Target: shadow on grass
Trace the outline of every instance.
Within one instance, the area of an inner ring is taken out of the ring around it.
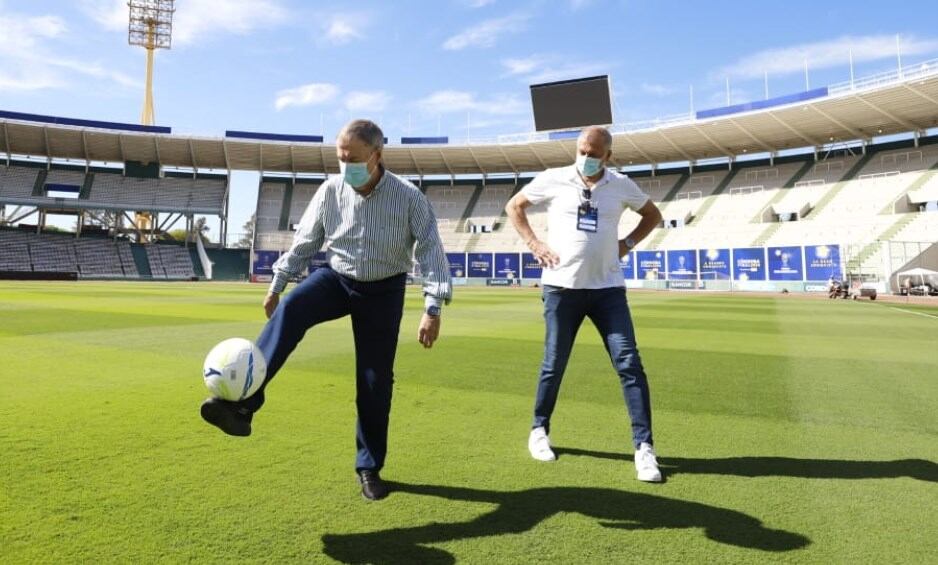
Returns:
[[[365,533],[323,536],[325,554],[337,560],[348,563],[396,564],[401,563],[455,563],[455,557],[447,551],[425,545],[457,540],[523,533],[533,528],[542,521],[559,513],[577,513],[597,520],[602,527],[626,530],[685,528],[702,528],[707,538],[718,542],[741,547],[776,552],[793,550],[806,546],[811,540],[799,534],[764,527],[759,520],[743,513],[722,508],[646,494],[601,488],[567,487],[540,488],[511,492],[494,491],[445,486],[392,483],[393,497],[403,493],[437,497],[453,500],[498,504],[497,508],[470,521],[451,523],[434,523],[406,528],[397,528]]]
[[[866,461],[788,458],[784,457],[761,457],[755,456],[712,459],[688,458],[663,456],[658,460],[665,477],[681,474],[709,474],[748,477],[761,477],[776,476],[800,478],[861,479],[895,478],[906,477],[929,482],[938,482],[938,463],[921,459],[907,459],[888,461]],[[631,454],[595,451],[573,448],[554,447],[557,456],[580,456],[632,462]]]

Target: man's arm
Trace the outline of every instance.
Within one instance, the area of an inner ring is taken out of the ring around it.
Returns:
[[[520,192],[509,200],[505,208],[508,217],[514,227],[537,260],[544,266],[553,267],[558,263],[559,257],[547,244],[539,240],[531,227],[527,217],[526,210],[531,204],[524,194]]]
[[[426,348],[430,348],[439,336],[440,324],[439,310],[452,299],[452,287],[449,270],[449,266],[438,231],[436,220],[428,200],[424,195],[419,194],[411,211],[410,224],[411,231],[416,243],[414,250],[414,255],[420,265],[425,278],[423,287],[425,299],[425,308],[418,329],[418,341]],[[430,310],[438,312],[435,316],[430,314]]]
[[[324,241],[323,209],[324,195],[326,188],[324,184],[312,199],[299,224],[290,249],[282,255],[273,265],[274,276],[263,304],[266,316],[270,318],[279,303],[279,296],[285,288],[290,277],[300,272],[308,263],[310,257],[321,249]]]
[[[623,239],[619,241],[619,257],[624,256],[636,246],[640,242],[654,229],[659,226],[663,219],[660,210],[652,200],[648,199],[646,203],[639,209],[636,212],[641,216],[641,220],[634,230]]]

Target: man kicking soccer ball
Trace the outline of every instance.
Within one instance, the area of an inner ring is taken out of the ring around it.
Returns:
[[[417,332],[417,340],[427,349],[439,338],[441,307],[450,301],[452,293],[449,268],[429,201],[414,185],[385,169],[382,158],[384,133],[374,122],[356,119],[345,126],[337,137],[336,149],[340,172],[322,183],[303,216],[291,247],[273,266],[274,278],[263,304],[269,321],[256,341],[267,362],[267,379],[256,394],[238,403],[211,398],[202,403],[201,417],[230,435],[249,436],[253,415],[264,404],[266,388],[309,329],[324,322],[350,316],[355,341],[357,426],[356,433],[356,469],[364,498],[375,500],[386,497],[389,489],[379,474],[385,463],[394,376],[393,369],[405,296],[406,274],[416,256],[424,274],[425,307]],[[316,270],[281,301],[280,296],[290,278],[304,269],[310,257],[325,245],[329,266]]]
[[[549,440],[550,418],[555,406],[561,382],[577,332],[585,317],[589,317],[598,329],[621,382],[626,405],[631,417],[637,479],[656,483],[662,480],[653,445],[649,388],[638,350],[619,261],[663,220],[659,209],[628,177],[605,167],[611,155],[612,137],[606,128],[592,127],[583,131],[577,140],[577,157],[574,165],[543,171],[507,203],[506,211],[514,226],[544,269],[542,277],[544,312],[546,327],[545,347],[528,446],[532,457],[543,462],[556,459]],[[525,208],[538,203],[547,203],[548,244],[539,240],[528,222]],[[642,216],[639,224],[625,239],[618,240],[619,219],[627,207]]]

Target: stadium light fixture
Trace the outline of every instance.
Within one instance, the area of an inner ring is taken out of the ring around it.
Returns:
[[[154,51],[158,49],[170,49],[172,41],[172,20],[175,9],[173,0],[129,0],[127,4],[129,9],[128,41],[131,46],[140,46],[146,49],[147,53],[146,83],[145,96],[141,119],[143,125],[154,125],[155,121],[152,90]]]

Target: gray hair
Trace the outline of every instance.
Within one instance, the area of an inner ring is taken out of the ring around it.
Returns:
[[[606,149],[611,150],[613,143],[613,137],[607,128],[599,126],[590,126],[581,131],[579,138],[582,139],[586,138],[592,133],[598,133],[603,139]]]
[[[339,133],[337,138],[355,138],[365,143],[374,149],[379,150],[383,149],[384,141],[384,134],[378,125],[370,120],[359,119],[352,121],[345,125]]]

